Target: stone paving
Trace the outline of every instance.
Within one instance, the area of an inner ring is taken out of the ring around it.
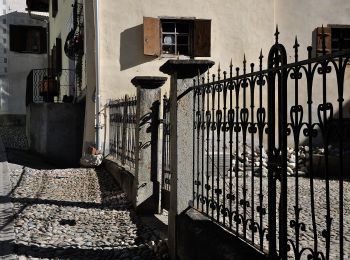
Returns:
[[[143,224],[133,211],[125,193],[121,190],[108,173],[101,169],[97,170],[91,169],[39,170],[27,168],[20,170],[14,170],[11,174],[11,181],[14,189],[11,195],[15,210],[15,251],[20,259],[130,259],[134,260],[141,259],[168,259],[167,247],[165,242],[153,228]]]
[[[13,247],[12,249],[12,244],[15,238],[14,235],[13,218],[12,220],[13,210],[13,206],[10,199],[8,195],[11,191],[12,186],[10,180],[10,171],[8,165],[4,147],[2,143],[0,137],[0,259],[16,259],[14,255],[12,255]]]
[[[3,143],[6,148],[11,148],[16,149],[27,150],[28,148],[28,142],[26,136],[26,131],[25,127],[21,126],[0,126],[0,139],[1,137]]]

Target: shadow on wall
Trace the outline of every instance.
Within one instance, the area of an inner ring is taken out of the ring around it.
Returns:
[[[121,71],[125,70],[138,65],[154,60],[156,57],[151,56],[147,56],[143,54],[143,25],[142,24],[132,27],[123,31],[120,36],[120,65]]]
[[[338,131],[339,115],[339,110],[338,103],[332,103],[333,111],[333,121],[330,126],[330,130],[328,143],[335,147],[339,147],[340,137],[341,132],[343,136],[342,142],[345,150],[350,150],[350,100],[344,102],[343,107],[343,131]],[[314,128],[317,132],[317,135],[313,138],[313,142],[314,146],[319,147],[324,147],[324,141],[322,135],[322,131],[318,125]],[[301,145],[308,145],[308,138],[301,133],[301,136],[306,138],[301,142]],[[317,115],[313,115],[314,123],[320,123],[319,119]],[[303,121],[307,121],[306,117]],[[321,111],[321,116],[323,115]],[[329,116],[329,111],[328,114]]]

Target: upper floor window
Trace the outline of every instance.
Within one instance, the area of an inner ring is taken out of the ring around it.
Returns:
[[[335,53],[342,50],[350,50],[350,25],[327,25],[327,27],[320,27],[316,28],[313,32],[312,39],[313,55],[314,57],[318,56],[323,55],[323,34],[324,37],[325,54]]]
[[[14,25],[10,25],[10,51],[25,53],[46,53],[47,48],[46,43],[46,29],[42,27],[38,26],[30,26]]]
[[[211,29],[211,20],[198,19],[192,18],[158,18],[144,17],[144,54],[147,55],[157,56],[178,55],[183,55],[193,57],[210,57]]]

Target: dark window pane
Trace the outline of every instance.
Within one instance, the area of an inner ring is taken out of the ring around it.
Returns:
[[[175,23],[171,23],[165,22],[166,23],[162,23],[162,31],[165,32],[175,32]]]
[[[189,33],[189,23],[177,23],[176,27],[176,31],[179,33]]]
[[[183,55],[189,55],[189,49],[187,45],[183,46],[178,46],[177,51],[178,49],[178,54]]]
[[[177,38],[177,43],[180,44],[188,44],[188,36],[183,36],[179,35]]]
[[[170,45],[163,45],[163,53],[166,54],[175,54],[175,50],[174,46]]]

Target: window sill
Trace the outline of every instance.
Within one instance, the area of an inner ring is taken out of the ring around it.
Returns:
[[[159,57],[159,59],[175,59],[186,60],[191,59],[191,56],[183,55],[167,54],[161,54]]]

